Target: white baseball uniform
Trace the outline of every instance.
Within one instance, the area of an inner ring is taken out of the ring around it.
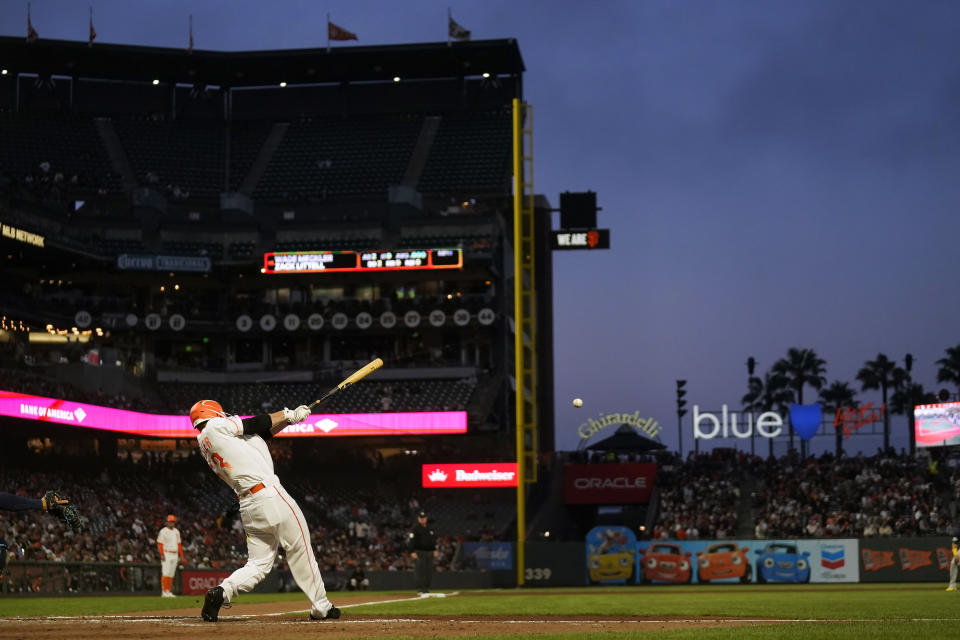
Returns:
[[[221,583],[224,593],[225,602],[229,603],[238,593],[251,591],[272,570],[277,554],[278,544],[283,546],[288,564],[296,583],[311,601],[313,615],[322,619],[333,606],[326,596],[325,588],[311,545],[308,526],[297,503],[286,491],[275,474],[272,457],[262,436],[244,434],[241,418],[235,416],[209,419],[197,437],[201,451],[211,469],[238,494],[241,519],[247,538],[248,562]]]
[[[162,576],[172,578],[174,577],[178,564],[181,547],[181,537],[177,527],[170,528],[165,526],[159,532],[156,540],[162,549],[161,566]]]

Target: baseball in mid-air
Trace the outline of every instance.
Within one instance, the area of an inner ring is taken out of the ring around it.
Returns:
[[[574,407],[579,408],[583,406],[583,400],[580,398],[576,398],[572,401]]]

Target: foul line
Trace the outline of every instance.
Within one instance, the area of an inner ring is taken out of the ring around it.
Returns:
[[[396,599],[371,602],[347,604],[337,607],[340,609],[345,609],[357,607],[404,602],[428,598],[447,597],[459,595],[459,591],[449,593],[430,593],[420,594],[415,597],[405,597]],[[239,614],[235,616],[228,616],[242,618],[253,617],[279,616],[304,613],[309,613],[311,609],[299,610],[261,614]]]

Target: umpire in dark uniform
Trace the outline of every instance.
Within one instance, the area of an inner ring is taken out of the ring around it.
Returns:
[[[417,522],[409,534],[409,543],[412,550],[411,556],[416,560],[415,568],[417,591],[421,593],[428,593],[432,576],[434,560],[438,553],[436,546],[436,534],[427,525],[427,514],[423,511],[419,511]]]

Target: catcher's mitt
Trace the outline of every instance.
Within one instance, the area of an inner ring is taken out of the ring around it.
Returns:
[[[74,531],[79,531],[82,525],[81,517],[76,506],[56,491],[47,491],[42,500],[43,507],[46,511],[56,516]]]

